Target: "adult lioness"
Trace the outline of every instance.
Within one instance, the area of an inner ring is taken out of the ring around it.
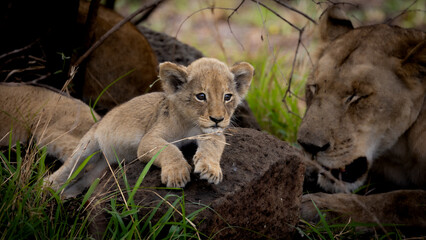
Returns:
[[[0,84],[0,146],[8,146],[10,135],[13,145],[18,141],[22,143],[27,141],[32,133],[35,138],[37,144],[41,146],[47,146],[48,153],[63,161],[70,157],[73,151],[78,145],[79,141],[95,122],[91,114],[89,106],[78,100],[41,87],[26,85],[12,84]],[[97,118],[99,119],[98,115],[94,113]]]
[[[426,79],[426,33],[419,31],[400,28],[383,24],[354,28],[338,9],[332,8],[322,16],[320,26],[320,32],[324,45],[320,52],[312,73],[307,82],[306,89],[307,110],[298,133],[298,143],[324,167],[320,172],[318,183],[327,191],[351,191],[363,184],[369,171],[373,171],[402,186],[410,185],[424,188],[426,184],[426,111],[425,97]],[[337,183],[325,177],[324,171],[330,171],[333,176],[341,181]]]
[[[160,64],[159,71],[159,76],[163,84],[164,92],[146,94],[135,98],[113,109],[83,137],[75,154],[65,162],[65,164],[48,179],[55,186],[59,186],[65,182],[75,166],[77,166],[90,155],[100,150],[102,153],[94,155],[91,161],[94,167],[84,173],[82,177],[64,191],[64,197],[76,196],[106,169],[107,162],[112,163],[123,159],[131,160],[137,158],[147,163],[157,153],[161,150],[153,164],[161,168],[161,181],[169,187],[184,187],[189,180],[191,167],[184,158],[182,152],[172,142],[188,137],[200,134],[208,135],[197,139],[198,149],[193,159],[196,173],[200,173],[202,178],[216,184],[222,180],[222,172],[220,166],[220,160],[225,144],[225,138],[222,132],[230,123],[232,114],[237,106],[248,91],[254,71],[253,67],[247,63],[240,63],[229,68],[223,63],[213,58],[202,58],[185,67],[168,62]]]

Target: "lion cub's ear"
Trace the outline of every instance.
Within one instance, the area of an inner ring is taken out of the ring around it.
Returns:
[[[351,21],[347,17],[343,11],[339,8],[335,6],[330,6],[320,17],[319,29],[321,40],[325,42],[329,42],[335,39],[339,36],[355,28],[353,27]]]
[[[164,93],[170,94],[174,93],[180,89],[183,84],[187,82],[187,78],[188,74],[187,75],[186,67],[169,62],[164,62],[159,65],[159,77],[163,84]]]
[[[236,83],[236,89],[240,97],[243,98],[246,96],[254,74],[254,67],[248,63],[244,62],[242,62],[236,64],[230,68],[230,70],[234,75],[234,80]]]

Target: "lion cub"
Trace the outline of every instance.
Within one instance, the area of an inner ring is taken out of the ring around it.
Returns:
[[[55,187],[62,185],[67,179],[71,173],[82,161],[95,152],[102,151],[91,158],[92,168],[88,170],[74,183],[63,192],[65,197],[75,196],[91,184],[94,179],[100,176],[107,166],[107,161],[111,164],[123,159],[130,160],[138,158],[146,163],[163,148],[153,164],[161,168],[161,182],[169,187],[184,187],[190,180],[191,167],[184,158],[183,154],[173,142],[195,135],[207,134],[197,140],[198,148],[193,158],[196,173],[200,173],[200,178],[212,183],[218,184],[222,179],[222,172],[220,166],[220,160],[226,141],[223,131],[230,123],[234,110],[246,94],[249,88],[254,73],[254,69],[250,64],[243,62],[230,67],[215,59],[209,58],[201,58],[187,67],[182,66],[169,62],[161,63],[159,69],[159,77],[162,82],[164,92],[146,94],[135,98],[111,110],[101,121],[94,125],[82,139],[73,156],[68,159],[62,167],[49,177],[48,181],[52,182]]]

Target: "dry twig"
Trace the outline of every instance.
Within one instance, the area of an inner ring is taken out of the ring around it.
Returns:
[[[78,67],[85,59],[111,35],[118,30],[126,23],[144,11],[154,7],[162,0],[158,0],[154,2],[143,6],[133,13],[120,21],[120,22],[115,25],[108,31],[97,40],[79,59],[71,66],[70,73],[68,74],[69,80],[73,78]]]

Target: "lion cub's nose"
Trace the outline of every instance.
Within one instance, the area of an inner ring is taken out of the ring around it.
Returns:
[[[306,151],[312,154],[312,155],[316,155],[318,152],[322,152],[327,150],[330,146],[329,142],[322,146],[318,146],[314,144],[308,143],[306,143],[300,140],[298,140],[298,142],[304,149]]]
[[[225,119],[222,117],[218,118],[210,116],[209,115],[210,120],[214,122],[216,124],[217,124]]]

